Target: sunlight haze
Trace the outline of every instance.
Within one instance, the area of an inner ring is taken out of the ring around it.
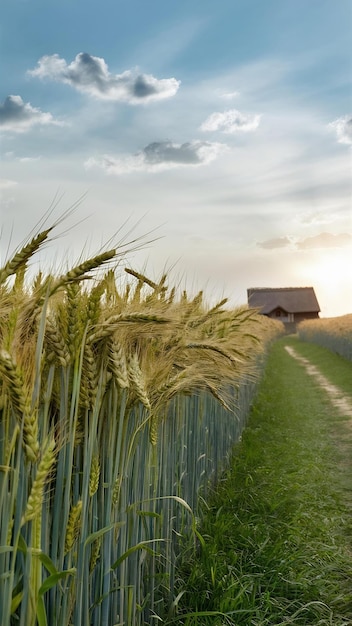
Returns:
[[[154,241],[129,256],[126,264],[154,278],[170,269],[171,283],[179,281],[189,290],[204,289],[209,298],[228,297],[232,306],[246,304],[248,287],[314,286],[323,318],[352,312],[352,115],[351,72],[352,0],[201,0],[179,0],[175,2],[132,0],[71,1],[3,0],[0,46],[0,135],[1,263],[28,236],[52,203],[56,204],[53,220],[82,197],[76,212],[58,229],[66,233],[49,244],[41,263],[65,263],[65,258],[78,259],[84,249],[94,253],[121,228],[118,239],[140,237]]]

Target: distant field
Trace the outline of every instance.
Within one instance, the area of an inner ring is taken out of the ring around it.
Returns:
[[[305,341],[312,342],[327,348],[336,353],[351,361],[352,359],[352,313],[347,315],[331,318],[305,321],[299,324],[298,329],[298,334],[300,339]]]

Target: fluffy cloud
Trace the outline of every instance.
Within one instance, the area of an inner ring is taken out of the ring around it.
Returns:
[[[352,144],[352,116],[346,116],[337,119],[328,125],[335,130],[337,137],[339,143]]]
[[[85,164],[86,168],[97,166],[103,169],[109,174],[116,174],[129,173],[135,171],[160,171],[183,166],[198,166],[207,164],[214,160],[226,148],[223,144],[197,141],[189,142],[182,144],[176,144],[169,141],[162,142],[154,142],[148,145],[142,150],[136,154],[119,158],[106,155],[97,159],[93,157],[89,159]]]
[[[274,249],[286,247],[291,245],[291,240],[287,237],[278,237],[280,238],[275,238],[260,242],[257,243],[257,246],[264,249]]]
[[[202,131],[215,131],[219,130],[228,134],[233,134],[239,132],[248,132],[256,130],[260,122],[260,115],[250,115],[244,114],[235,109],[232,109],[224,112],[215,112],[206,119],[200,127]]]
[[[39,60],[36,68],[27,72],[32,76],[43,79],[47,78],[70,85],[79,91],[102,100],[121,101],[133,104],[155,101],[174,96],[179,88],[180,82],[174,78],[158,79],[149,74],[142,74],[135,71],[128,70],[120,74],[111,74],[104,59],[80,52],[70,64],[56,54],[49,56],[44,56]]]
[[[352,235],[347,233],[334,234],[325,232],[305,239],[297,242],[297,248],[301,250],[307,249],[326,248],[337,248],[352,244]]]
[[[33,125],[46,125],[51,124],[62,125],[62,123],[56,121],[50,113],[42,112],[40,109],[32,107],[30,103],[25,103],[19,95],[11,95],[6,98],[4,102],[0,104],[0,130],[16,132],[23,132],[28,131]]]

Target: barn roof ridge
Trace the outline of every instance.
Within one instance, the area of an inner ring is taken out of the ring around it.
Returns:
[[[309,289],[313,290],[315,289],[311,286],[304,286],[300,287],[252,287],[247,289],[247,291],[281,291],[296,290]]]
[[[256,308],[260,308],[262,313],[267,314],[279,307],[283,309],[287,312],[295,313],[302,312],[319,312],[320,308],[313,287],[295,287],[265,288],[251,288],[247,289],[249,305]]]

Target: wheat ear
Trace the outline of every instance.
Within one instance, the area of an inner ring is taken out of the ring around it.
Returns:
[[[0,350],[0,371],[7,383],[7,388],[11,404],[19,420],[23,422],[23,445],[28,459],[33,462],[36,462],[39,453],[38,432],[38,421],[36,411],[30,410],[29,401],[24,392],[24,388],[23,379],[20,372],[13,361],[9,353],[4,350]]]
[[[33,483],[24,514],[22,518],[22,525],[38,516],[41,510],[45,484],[56,460],[55,451],[55,441],[53,437],[47,444],[42,457],[39,463],[35,479]]]
[[[17,272],[20,267],[26,265],[27,262],[40,247],[47,238],[49,234],[53,227],[50,227],[40,233],[35,237],[10,259],[0,271],[0,284],[4,283],[10,275],[12,275]]]
[[[128,360],[128,373],[132,388],[135,392],[137,397],[142,404],[149,410],[151,408],[149,399],[147,393],[144,379],[142,371],[139,364],[138,357],[135,352]]]
[[[6,350],[2,349],[0,352],[0,371],[7,384],[7,387],[11,403],[17,414],[21,417],[25,413],[27,402],[23,389],[23,382],[22,377],[11,356]]]
[[[65,274],[61,275],[54,283],[51,288],[50,296],[55,292],[61,287],[71,282],[81,279],[86,274],[92,270],[102,266],[103,265],[114,258],[116,255],[116,249],[112,249],[85,261],[77,266],[73,268]]]
[[[157,414],[153,413],[150,417],[149,422],[149,437],[150,443],[154,446],[156,446],[158,441],[158,432],[159,420]]]
[[[116,381],[120,388],[124,389],[129,387],[129,383],[127,367],[126,357],[122,346],[112,339],[109,344],[108,351],[108,366]]]
[[[26,455],[28,460],[32,462],[36,462],[38,458],[40,449],[38,439],[38,418],[37,411],[35,410],[33,411],[25,411],[23,418],[23,444]]]
[[[48,360],[50,361],[52,357],[56,357],[60,364],[65,368],[70,362],[70,354],[67,347],[63,337],[53,322],[49,319],[46,320],[45,339],[49,349],[48,352]]]
[[[90,573],[92,573],[100,556],[101,544],[101,537],[100,537],[94,541],[92,547],[90,559],[89,569]]]
[[[94,455],[92,460],[90,473],[89,484],[89,494],[91,497],[95,494],[98,489],[100,476],[100,468],[99,455],[97,454],[95,455]]]
[[[87,339],[87,343],[94,343],[105,338],[105,337],[109,336],[116,326],[122,323],[132,323],[155,324],[165,324],[170,322],[170,319],[165,317],[153,314],[140,313],[125,314],[116,314],[107,319],[101,324],[97,325],[94,332],[88,335]]]
[[[71,550],[76,540],[79,533],[80,527],[80,522],[82,507],[82,500],[79,500],[75,506],[72,506],[70,512],[66,530],[65,541],[65,546],[64,550],[66,554]]]

